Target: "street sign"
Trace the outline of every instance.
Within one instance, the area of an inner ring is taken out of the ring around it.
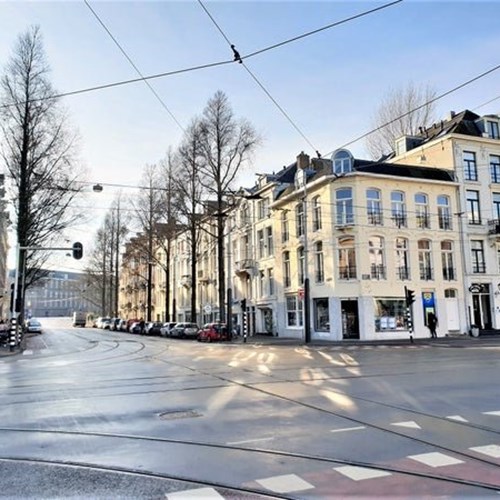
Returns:
[[[304,288],[299,288],[298,291],[298,296],[299,300],[303,300],[304,298]]]
[[[212,306],[210,304],[206,304],[204,307],[204,312],[207,314],[211,314],[212,310]]]

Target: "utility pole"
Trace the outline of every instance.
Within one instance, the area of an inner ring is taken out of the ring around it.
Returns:
[[[152,180],[150,177],[149,182],[149,197],[148,238],[147,271],[147,322],[151,321],[152,297],[152,270],[153,236],[153,193]]]

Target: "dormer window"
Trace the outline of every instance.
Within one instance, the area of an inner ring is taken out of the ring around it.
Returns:
[[[347,150],[341,149],[334,152],[332,156],[332,160],[334,168],[334,173],[338,175],[347,173],[352,172],[353,168],[353,157],[351,153]]]
[[[487,120],[486,124],[487,128],[487,132],[489,137],[494,139],[498,139],[500,138],[499,125],[498,121],[488,120]]]

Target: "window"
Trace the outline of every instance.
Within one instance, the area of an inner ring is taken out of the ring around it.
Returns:
[[[356,279],[356,263],[355,252],[354,239],[349,237],[350,238],[345,238],[339,239],[338,246],[338,261],[339,279]]]
[[[481,224],[480,206],[479,199],[479,191],[467,190],[466,193],[467,201],[466,199],[467,207],[468,223],[476,225]]]
[[[290,270],[290,253],[291,252],[287,251],[283,253],[283,282],[285,288],[290,287],[291,283]]]
[[[353,209],[352,188],[344,188],[336,191],[336,224],[341,225],[352,224],[354,219],[353,214]]]
[[[431,247],[431,242],[428,240],[418,240],[418,254],[419,262],[420,280],[433,280],[432,258]]]
[[[324,265],[323,246],[322,242],[317,242],[314,246],[315,271],[315,281],[318,283],[324,283]]]
[[[406,207],[405,202],[405,197],[404,193],[397,191],[391,192],[391,215],[393,222],[396,227],[406,227],[407,225]]]
[[[496,139],[500,138],[499,127],[499,126],[498,122],[494,121],[487,121],[487,128],[488,134],[490,138]]]
[[[266,238],[267,250],[267,254],[268,256],[272,256],[274,251],[273,246],[273,238],[272,227],[270,226],[266,228]]]
[[[367,205],[367,211],[368,223],[372,225],[382,225],[382,216],[381,195],[379,190],[375,189],[369,189],[366,191]]]
[[[408,240],[403,238],[397,238],[395,243],[396,263],[396,268],[397,278],[400,280],[410,280],[410,268]]]
[[[446,289],[445,288],[444,293],[445,298],[454,298],[458,297],[457,291],[454,289]]]
[[[250,236],[248,233],[244,235],[243,240],[243,251],[242,260],[246,260],[250,259],[251,252],[250,243]]]
[[[317,197],[313,198],[312,202],[313,218],[313,231],[317,231],[321,229],[322,225],[321,216],[321,210],[320,199],[318,195]]]
[[[478,179],[477,171],[476,156],[475,152],[465,151],[463,153],[463,159],[464,179],[468,181],[477,181]]]
[[[287,327],[299,327],[303,326],[303,301],[299,300],[297,296],[286,296],[287,316]]]
[[[300,202],[296,207],[296,233],[297,237],[304,235],[304,206],[302,202]]]
[[[377,299],[375,302],[375,332],[388,331],[399,331],[408,329],[407,322],[406,304],[405,300],[383,299]]]
[[[472,265],[472,273],[485,273],[486,269],[484,257],[484,248],[482,240],[471,240]]]
[[[244,225],[249,224],[250,222],[250,215],[249,208],[248,204],[244,204],[241,208],[240,215],[241,224]]]
[[[264,232],[263,230],[259,230],[257,231],[258,249],[258,254],[259,258],[263,258],[264,256]]]
[[[444,195],[437,196],[438,214],[438,219],[439,229],[448,230],[452,230],[452,222],[449,197]]]
[[[339,175],[351,172],[353,165],[353,158],[350,152],[346,150],[339,150],[333,154],[334,172],[335,174]]]
[[[492,193],[493,209],[493,219],[500,220],[500,193]]]
[[[299,285],[303,284],[305,279],[305,252],[303,247],[299,247],[297,251],[298,276],[298,279]]]
[[[494,183],[500,183],[500,156],[498,155],[490,155],[489,159],[490,163],[490,168],[491,182]]]
[[[265,274],[264,270],[259,270],[259,296],[262,297],[265,295]]]
[[[269,200],[268,198],[264,198],[258,202],[258,215],[259,219],[263,219],[269,216]]]
[[[281,221],[282,242],[283,243],[288,242],[289,240],[289,229],[288,216],[288,212],[289,211],[285,210],[282,212]]]
[[[376,236],[369,238],[369,248],[370,270],[370,274],[372,279],[386,279],[386,276],[384,262],[384,257],[383,238]]]
[[[274,272],[272,268],[270,268],[267,270],[268,278],[268,285],[269,295],[274,295],[275,290],[274,289]]]
[[[441,241],[441,255],[442,269],[443,279],[449,281],[457,279],[456,272],[454,268],[453,247],[453,243],[450,241]]]
[[[417,228],[426,229],[430,228],[429,214],[428,203],[428,196],[422,193],[417,193],[415,196],[416,223]]]
[[[314,312],[314,323],[316,331],[329,331],[330,327],[329,314],[328,302],[328,298],[319,298],[314,300],[313,304]]]

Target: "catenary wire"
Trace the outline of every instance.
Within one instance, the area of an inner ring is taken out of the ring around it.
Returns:
[[[265,94],[280,112],[311,148],[315,151],[317,151],[317,149],[310,140],[292,119],[288,113],[284,109],[271,94],[269,91],[257,77],[248,67],[245,63],[242,62],[242,59],[236,51],[235,53],[235,60],[242,64],[244,68],[250,76],[257,84]],[[198,2],[206,13],[221,35],[231,47],[234,51],[234,47],[225,33],[204,4],[202,0],[198,0]]]
[[[150,75],[139,78],[118,81],[77,90],[59,93],[49,97],[38,99],[34,99],[28,102],[35,102],[80,94],[136,83],[140,81],[161,78],[203,69],[225,65],[236,62],[232,59],[222,61],[193,66],[191,67]],[[333,27],[351,20],[351,17],[315,30],[310,32],[261,49],[245,56],[245,58],[253,57],[261,53],[310,35],[314,34],[325,29]],[[353,19],[357,18],[383,8],[388,7],[398,2],[393,3],[373,9],[364,13],[357,14]],[[0,109],[19,105],[25,102],[18,102],[1,105]]]
[[[153,94],[163,108],[170,116],[180,129],[184,132],[184,128],[160,96],[146,79],[142,73],[113,34],[87,0],[84,0],[85,4],[92,13],[99,23],[107,33],[114,43],[118,48],[127,60],[144,82],[145,84]]]

